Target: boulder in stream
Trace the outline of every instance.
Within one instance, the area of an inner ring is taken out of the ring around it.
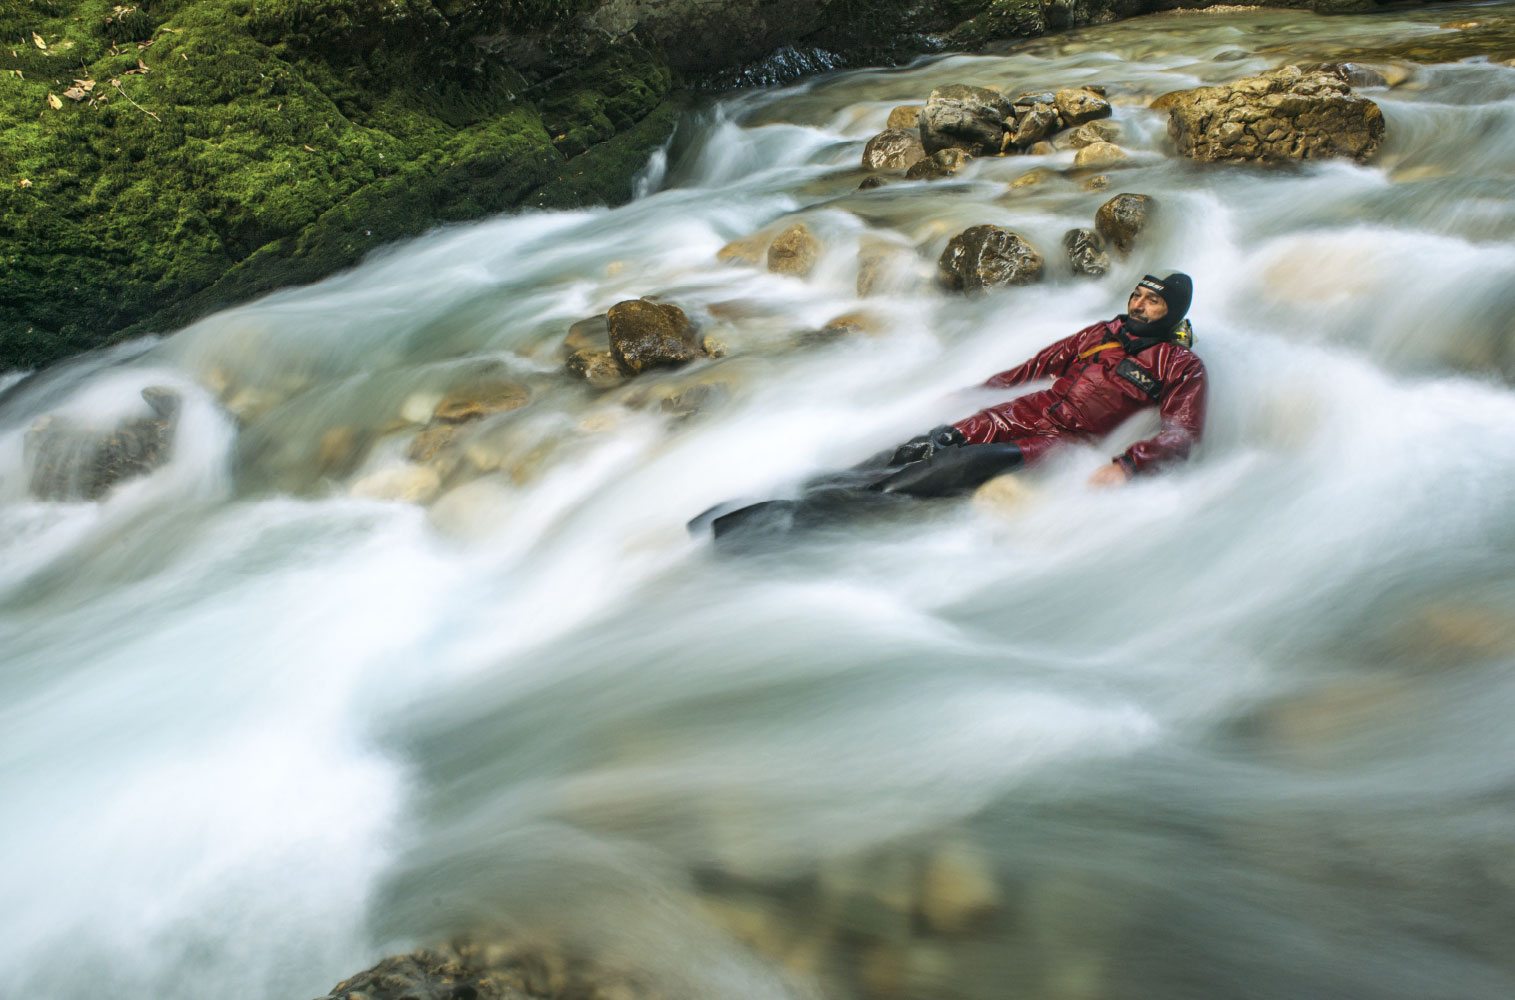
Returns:
[[[1122,165],[1129,160],[1128,154],[1120,147],[1107,141],[1097,141],[1081,147],[1075,155],[1074,166],[1080,169],[1101,170]]]
[[[1219,86],[1201,88],[1160,97],[1169,109],[1168,131],[1180,154],[1199,161],[1254,161],[1269,162],[1329,158],[1347,158],[1363,163],[1371,159],[1381,146],[1385,132],[1383,114],[1375,103],[1352,92],[1351,86],[1336,73],[1308,72],[1294,66]]]
[[[702,355],[695,332],[686,314],[676,306],[644,298],[617,303],[606,313],[612,356],[624,371],[634,375],[658,367],[678,367]]]
[[[803,223],[794,223],[774,238],[767,251],[765,264],[770,272],[804,277],[809,274],[820,251],[820,244]]]
[[[891,110],[886,123],[886,129],[918,130],[923,109],[919,106],[900,106]]]
[[[459,387],[448,393],[437,405],[432,417],[438,422],[456,424],[472,421],[497,413],[517,409],[526,405],[530,399],[530,394],[525,388],[514,382],[496,378],[478,380]]]
[[[931,180],[949,177],[960,171],[972,157],[965,151],[955,148],[940,149],[914,164],[906,173],[906,180]]]
[[[1096,232],[1085,228],[1075,228],[1065,233],[1062,243],[1075,276],[1100,277],[1107,273],[1111,265],[1111,261],[1104,249],[1104,241]]]
[[[891,128],[877,134],[866,143],[862,158],[862,166],[869,170],[881,169],[906,170],[925,157],[926,153],[920,139],[912,132]]]
[[[992,225],[982,225],[969,228],[951,239],[938,261],[938,269],[942,282],[950,288],[966,291],[975,291],[1002,285],[1027,285],[1041,281],[1045,263],[1040,253],[1017,234]]]
[[[972,155],[996,155],[1002,151],[1015,117],[1015,108],[1007,97],[998,90],[960,85],[951,85],[934,89],[921,116],[920,130],[923,146],[927,154],[950,148],[960,149]]]
[[[1025,147],[1047,138],[1060,128],[1062,123],[1056,108],[1046,104],[1036,104],[1018,116],[1010,140],[1014,145]]]
[[[99,500],[117,484],[149,474],[170,459],[183,398],[173,389],[154,386],[142,390],[141,396],[153,412],[152,416],[125,420],[109,431],[103,432],[79,427],[65,418],[51,415],[42,417],[28,430],[22,446],[29,473],[29,491],[36,500]]]
[[[1054,104],[1064,124],[1069,127],[1077,126],[1096,119],[1108,117],[1112,114],[1112,106],[1101,94],[1090,88],[1071,88],[1057,91],[1054,97]]]
[[[1148,223],[1154,204],[1152,197],[1143,194],[1121,193],[1110,199],[1097,210],[1096,217],[1096,228],[1099,234],[1120,253],[1124,255],[1130,252]]]

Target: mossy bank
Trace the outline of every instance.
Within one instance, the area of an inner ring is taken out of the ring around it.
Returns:
[[[935,47],[966,47],[1175,5],[1161,0],[954,0],[924,5],[902,0],[728,0],[716,4],[682,0],[154,0],[127,6],[100,0],[0,0],[0,369],[35,366],[125,337],[176,328],[206,313],[278,287],[312,281],[352,264],[375,247],[437,226],[521,207],[612,203],[629,197],[634,170],[673,128],[679,87],[736,72],[784,45],[811,45],[854,61],[888,59]],[[1372,0],[1317,0],[1359,6]]]

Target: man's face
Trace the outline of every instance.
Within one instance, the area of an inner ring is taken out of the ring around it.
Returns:
[[[1136,286],[1129,299],[1127,312],[1134,318],[1146,322],[1150,322],[1163,318],[1168,312],[1168,304],[1153,291],[1143,286]]]

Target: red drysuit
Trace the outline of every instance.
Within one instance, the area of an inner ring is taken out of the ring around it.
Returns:
[[[1013,441],[1020,449],[1029,465],[1066,440],[1091,441],[1106,434],[1144,407],[1158,405],[1163,425],[1157,435],[1133,445],[1116,459],[1131,473],[1149,473],[1186,458],[1203,433],[1206,401],[1205,370],[1200,358],[1185,346],[1164,340],[1132,355],[1115,345],[1120,318],[1095,324],[1046,348],[1029,361],[991,377],[984,385],[1004,389],[1051,376],[1057,380],[1050,387],[984,410],[954,425],[971,444]]]

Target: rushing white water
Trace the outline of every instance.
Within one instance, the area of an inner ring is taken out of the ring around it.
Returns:
[[[1515,69],[1477,62],[1418,69],[1402,86],[1366,90],[1384,109],[1390,139],[1375,165],[1200,169],[1168,157],[1153,95],[1267,68],[1331,39],[1395,40],[1435,31],[1436,17],[1333,18],[1274,13],[1144,19],[974,58],[954,56],[736,96],[692,114],[627,207],[490,219],[389,249],[352,272],[9,385],[0,402],[0,849],[0,963],[9,996],[301,1000],[391,952],[459,933],[520,926],[589,945],[652,973],[670,995],[831,996],[1501,998],[1514,993],[1515,701],[1515,338]],[[1030,475],[1009,512],[950,502],[732,559],[685,535],[685,520],[730,496],[766,496],[1001,397],[967,387],[1119,307],[1137,276],[1176,267],[1195,276],[1194,322],[1212,386],[1207,442],[1185,469],[1112,492],[1087,489],[1089,472],[1153,425],[1139,420],[1101,448],[1075,448]],[[1032,166],[1071,167],[1072,153],[975,161],[957,179],[858,191],[860,150],[893,108],[955,81],[1019,91],[1094,82],[1108,87],[1131,160],[1102,192],[1061,174],[1033,187],[1006,187]],[[906,919],[881,930],[811,905],[849,859],[928,853],[940,842],[970,840],[992,863],[1000,914],[973,934],[939,936]],[[92,503],[29,498],[25,432],[46,413],[102,429],[145,414],[141,388],[173,386],[185,400],[172,462]],[[562,373],[560,343],[570,323],[642,294],[677,302],[731,353],[598,395]],[[376,499],[358,485],[406,468],[415,411],[486,366],[529,388],[530,405],[486,421],[430,506]],[[1012,227],[1049,255],[1049,282],[965,299],[933,288],[931,266],[952,234],[980,222]],[[1162,208],[1157,230],[1104,280],[1076,281],[1056,262],[1059,239],[1119,190],[1153,194]],[[825,247],[808,280],[716,259],[724,244],[801,218]],[[906,262],[889,296],[856,298],[859,246],[898,247]],[[750,900],[775,917],[781,945],[734,938],[709,900]],[[731,397],[682,422],[658,406],[674,390],[720,380]],[[860,309],[875,329],[822,342],[797,336]],[[859,972],[876,946],[897,956],[893,977]]]

